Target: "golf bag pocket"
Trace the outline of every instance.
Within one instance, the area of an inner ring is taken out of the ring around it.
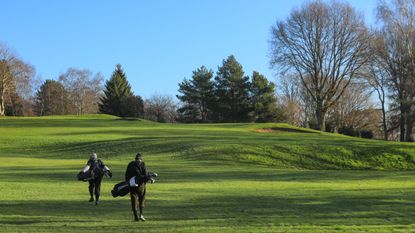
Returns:
[[[111,192],[111,193],[114,198],[119,196],[123,196],[127,195],[130,191],[129,183],[125,181],[124,181],[114,185],[114,186]]]
[[[129,182],[129,186],[132,187],[138,187],[139,186],[137,180],[136,176],[135,176],[131,178],[130,178]]]

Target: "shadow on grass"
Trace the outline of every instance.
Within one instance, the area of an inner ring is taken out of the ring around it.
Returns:
[[[210,221],[212,225],[220,226],[224,224],[230,227],[254,226],[269,223],[270,221],[289,225],[303,225],[307,224],[318,225],[389,225],[396,224],[405,225],[412,224],[415,217],[415,189],[403,189],[399,192],[386,189],[385,190],[365,195],[353,190],[342,190],[342,192],[322,192],[312,195],[301,193],[288,197],[280,194],[266,195],[249,191],[234,195],[225,195],[221,193],[202,194],[198,196],[185,191],[181,194],[184,198],[178,200],[164,199],[152,199],[153,193],[149,192],[145,214],[153,221],[164,221],[177,222],[191,220],[201,220]],[[16,215],[28,217],[39,218],[39,222],[45,222],[62,221],[61,217],[70,218],[72,222],[84,222],[86,218],[91,222],[104,222],[108,219],[117,220],[128,220],[132,218],[128,197],[102,201],[101,206],[91,206],[85,201],[53,201],[49,200],[37,201],[26,201],[12,202],[0,201],[0,206],[3,215]],[[31,224],[24,220],[20,221],[8,220],[0,220],[4,224]]]
[[[371,225],[382,224],[411,224],[412,220],[415,216],[413,212],[415,210],[414,199],[415,189],[404,190],[405,195],[401,194],[390,194],[364,195],[351,191],[346,191],[338,195],[329,196],[322,191],[321,196],[319,195],[314,197],[298,195],[292,197],[270,196],[258,194],[252,195],[244,195],[243,191],[239,196],[221,196],[221,195],[196,198],[187,202],[168,203],[164,201],[153,202],[149,211],[154,211],[154,215],[159,219],[166,220],[195,219],[227,219],[228,223],[232,222],[235,226],[243,224],[258,224],[265,223],[269,221],[284,222],[288,222],[296,224],[314,224],[318,225],[333,224],[342,224],[346,225],[351,224],[350,219],[360,219],[361,221],[353,221],[353,224]],[[169,212],[168,217],[162,214],[163,211]],[[396,199],[404,200],[396,203]],[[240,221],[247,219],[251,221]],[[348,194],[352,196],[342,196]]]
[[[264,133],[278,133],[282,132],[297,133],[315,134],[321,134],[321,132],[318,132],[309,130],[292,128],[277,127],[273,127],[271,128],[265,128],[256,130],[257,132]]]
[[[357,171],[315,170],[279,170],[263,167],[264,168],[257,167],[253,169],[249,167],[241,167],[235,168],[230,164],[226,165],[216,161],[206,161],[197,164],[199,166],[194,166],[195,164],[179,164],[168,166],[147,164],[149,171],[155,171],[159,173],[156,183],[172,183],[217,182],[247,181],[270,182],[302,182],[306,183],[319,182],[337,182],[341,180],[345,182],[354,181],[363,181],[387,179],[394,181],[400,181],[410,179],[413,175],[412,173],[403,171]],[[83,166],[81,163],[79,167],[61,167],[57,168],[43,167],[2,167],[0,174],[0,181],[17,182],[50,182],[83,183],[87,186],[87,182],[77,181],[76,176]],[[124,179],[124,175],[127,164],[111,166],[111,161],[107,162],[113,173],[113,179],[105,177],[103,181],[114,185]]]

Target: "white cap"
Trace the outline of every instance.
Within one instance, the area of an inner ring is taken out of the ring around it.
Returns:
[[[96,160],[97,158],[97,154],[94,152],[92,152],[90,156],[90,159]]]

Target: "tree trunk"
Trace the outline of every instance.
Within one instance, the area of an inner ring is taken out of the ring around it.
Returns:
[[[321,105],[321,103],[317,103],[316,113],[317,123],[317,130],[323,131],[323,133],[326,129],[325,125],[326,117],[326,113],[323,109]]]
[[[5,110],[4,97],[2,93],[0,96],[0,116],[4,116],[5,114]]]
[[[405,141],[405,127],[403,121],[404,120],[401,120],[400,127],[400,141],[403,142]],[[403,118],[402,116],[401,118]]]
[[[322,125],[321,131],[324,132],[326,132],[326,112],[325,111],[321,114],[323,114]]]
[[[410,118],[406,117],[405,128],[405,141],[408,142],[412,142],[412,124],[409,119]]]
[[[388,134],[387,127],[386,116],[386,112],[384,104],[384,102],[382,102],[382,116],[384,136],[384,140],[387,141],[388,141]]]
[[[201,104],[200,105],[200,110],[202,119],[202,123],[203,122],[205,123],[207,120],[207,111],[208,111],[206,106],[207,105],[203,103]]]
[[[400,141],[403,142],[405,141],[405,117],[406,119],[405,115],[406,115],[403,107],[401,103],[400,111],[401,109],[400,122],[399,120],[400,128]]]

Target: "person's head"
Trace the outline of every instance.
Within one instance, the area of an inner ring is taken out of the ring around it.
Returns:
[[[93,151],[90,155],[90,159],[93,160],[97,160],[97,154],[94,152]]]
[[[143,160],[143,159],[142,155],[138,152],[135,157],[135,161],[140,162],[140,164]]]

